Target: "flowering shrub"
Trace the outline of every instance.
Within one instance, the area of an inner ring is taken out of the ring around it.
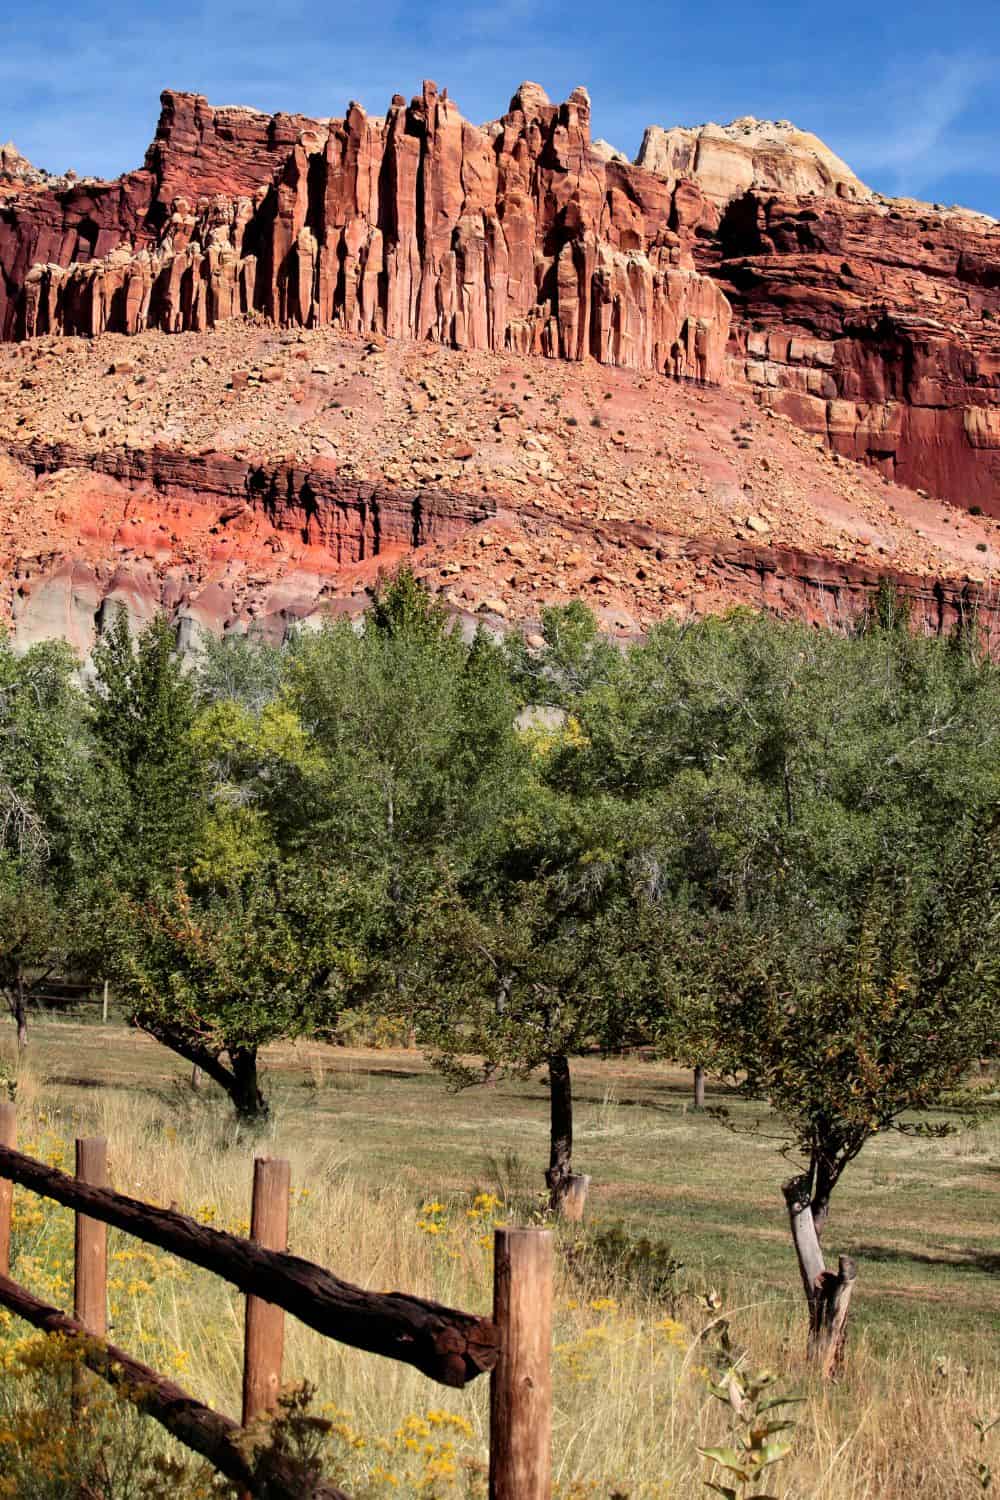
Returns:
[[[4,1340],[0,1354],[0,1495],[23,1500],[66,1500],[66,1496],[86,1496],[93,1500],[161,1500],[184,1494],[186,1500],[201,1500],[226,1493],[205,1466],[167,1453],[164,1434],[132,1406],[83,1370],[79,1341],[58,1336],[33,1334]],[[73,1416],[71,1403],[74,1384],[82,1381],[86,1404],[80,1421]]]
[[[308,1386],[285,1392],[276,1418],[259,1423],[258,1434],[265,1444],[287,1453],[311,1472],[332,1472],[356,1500],[374,1500],[378,1497],[420,1497],[424,1500],[479,1500],[487,1493],[488,1471],[477,1455],[473,1425],[463,1416],[439,1408],[407,1415],[389,1436],[374,1435],[357,1426],[353,1413],[331,1404],[320,1407],[316,1416],[309,1409],[313,1392]]]
[[[472,1196],[471,1203],[463,1209],[456,1205],[450,1213],[448,1205],[438,1200],[424,1201],[416,1221],[416,1227],[421,1233],[440,1243],[443,1253],[456,1260],[475,1247],[486,1249],[493,1245],[493,1229],[503,1227],[505,1218],[498,1216],[502,1208],[502,1199],[489,1192],[479,1192]]]

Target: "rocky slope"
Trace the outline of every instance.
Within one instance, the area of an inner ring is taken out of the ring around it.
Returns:
[[[464,120],[445,92],[428,83],[410,104],[395,95],[384,118],[368,118],[357,104],[330,120],[210,106],[199,96],[165,92],[157,132],[142,168],[112,183],[0,177],[0,329],[7,338],[42,334],[198,330],[255,311],[284,324],[432,339],[460,348],[540,353],[749,387],[838,451],[961,504],[997,511],[1000,476],[1000,225],[977,215],[878,198],[821,141],[785,122],[735,121],[729,126],[648,130],[635,166],[604,143],[591,143],[587,92],[554,106],[536,84],[521,85],[502,119],[479,129]]]
[[[379,567],[406,552],[462,616],[536,625],[541,604],[583,594],[618,634],[638,634],[659,616],[754,602],[823,621],[851,616],[887,571],[904,581],[928,629],[944,628],[975,601],[993,625],[991,574],[1000,508],[1000,226],[978,216],[878,198],[816,139],[780,121],[647,133],[636,165],[591,136],[586,91],[556,106],[536,84],[522,84],[501,120],[476,128],[430,83],[408,104],[396,95],[383,119],[350,105],[342,119],[271,115],[168,92],[143,168],[112,183],[46,178],[10,152],[0,185],[0,537],[6,563],[0,605],[22,643],[57,631],[87,652],[110,607],[123,601],[138,620],[165,606],[193,639],[199,626],[285,631],[290,621],[362,608]],[[927,491],[987,514],[977,520],[929,498]]]
[[[647,373],[369,338],[329,329],[291,332],[234,324],[211,333],[38,340],[0,348],[0,533],[3,540],[1,608],[21,644],[58,632],[86,653],[111,609],[121,602],[140,621],[162,606],[178,616],[186,640],[199,630],[257,628],[280,637],[291,623],[364,608],[379,570],[406,554],[461,618],[536,630],[541,606],[582,596],[619,637],[636,636],[657,620],[751,603],[831,624],[853,618],[888,572],[911,593],[927,629],[946,629],[977,600],[993,629],[992,577],[1000,526],[914,494],[830,453],[780,415],[759,409],[749,394],[664,381]]]

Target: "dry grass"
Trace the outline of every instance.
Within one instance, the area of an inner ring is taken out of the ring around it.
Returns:
[[[667,1237],[686,1269],[679,1274],[680,1300],[671,1307],[605,1270],[581,1273],[561,1259],[557,1297],[555,1466],[560,1495],[698,1496],[708,1469],[696,1447],[726,1440],[726,1414],[705,1388],[714,1335],[696,1336],[712,1318],[697,1294],[717,1288],[734,1343],[751,1366],[769,1366],[806,1393],[793,1457],[774,1473],[769,1491],[788,1500],[945,1500],[980,1493],[969,1464],[980,1457],[972,1419],[1000,1413],[999,1134],[996,1127],[939,1142],[881,1141],[838,1208],[830,1236],[838,1247],[864,1252],[849,1370],[841,1385],[823,1389],[811,1383],[801,1357],[802,1313],[774,1187],[783,1172],[769,1141],[720,1135],[716,1126],[686,1114],[682,1077],[635,1062],[581,1067],[579,1155],[597,1178],[594,1212]],[[95,1130],[108,1136],[115,1186],[245,1232],[253,1154],[265,1150],[290,1157],[295,1188],[292,1248],[364,1286],[410,1290],[474,1310],[488,1310],[491,1296],[489,1233],[492,1220],[529,1216],[545,1122],[539,1087],[449,1096],[413,1054],[283,1049],[270,1059],[277,1114],[264,1142],[239,1139],[218,1099],[189,1091],[181,1065],[127,1032],[52,1024],[38,1028],[18,1091],[22,1139],[41,1151]],[[410,1369],[331,1344],[290,1320],[286,1348],[287,1376],[316,1383],[318,1404],[337,1409],[331,1475],[357,1496],[479,1494],[486,1452],[486,1383],[463,1392],[443,1391]],[[119,1341],[181,1378],[189,1390],[225,1411],[239,1413],[242,1300],[214,1278],[155,1255],[149,1262],[118,1261],[113,1306]],[[20,1245],[43,1284],[68,1242],[68,1217],[55,1210],[23,1226]],[[474,1209],[475,1193],[490,1190],[501,1200],[494,1213]]]

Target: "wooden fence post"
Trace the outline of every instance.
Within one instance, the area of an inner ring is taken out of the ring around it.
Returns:
[[[588,1174],[571,1173],[565,1182],[565,1190],[559,1205],[559,1217],[570,1222],[579,1222],[583,1220],[591,1178]]]
[[[285,1312],[280,1308],[252,1295],[246,1298],[242,1421],[245,1427],[256,1416],[275,1407],[281,1384]],[[250,1238],[264,1248],[284,1252],[287,1248],[290,1186],[290,1163],[285,1160],[262,1157],[255,1158]]]
[[[490,1466],[489,1500],[551,1500],[551,1435],[552,1419],[551,1340],[553,1285],[553,1235],[548,1229],[496,1229],[494,1245],[494,1320],[500,1336],[500,1355],[491,1376]]]
[[[74,1315],[90,1334],[103,1338],[107,1335],[107,1225],[77,1212],[75,1225]],[[76,1139],[76,1178],[94,1187],[108,1187],[106,1138],[93,1137]],[[73,1370],[72,1391],[72,1408],[75,1420],[79,1420],[85,1411],[88,1388],[94,1384],[94,1377],[83,1367]]]
[[[102,1013],[102,1024],[106,1025],[108,1020],[109,990],[109,983],[106,978],[103,984]]]
[[[12,1220],[13,1184],[10,1179],[0,1177],[0,1275],[10,1276],[10,1253]],[[0,1104],[0,1144],[13,1150],[16,1146],[16,1108],[13,1102],[5,1101]]]
[[[104,1337],[107,1332],[107,1226],[78,1212],[75,1219],[75,1258],[74,1315],[91,1333]],[[76,1179],[95,1187],[108,1187],[107,1139],[95,1137],[76,1139]]]

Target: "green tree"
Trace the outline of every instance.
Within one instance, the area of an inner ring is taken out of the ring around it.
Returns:
[[[508,811],[479,863],[449,884],[444,879],[417,917],[417,939],[425,959],[413,1009],[420,1039],[444,1073],[460,1085],[503,1076],[524,1077],[541,1067],[546,1070],[550,1104],[549,1158],[545,1178],[553,1211],[581,1214],[589,1179],[573,1171],[572,1057],[588,1050],[617,1050],[639,1035],[649,976],[635,930],[641,905],[633,894],[634,870],[615,806],[607,800],[582,803],[527,781],[512,789]],[[470,1055],[483,1059],[479,1066],[467,1062]]]
[[[89,821],[95,784],[87,743],[84,701],[74,682],[76,663],[71,651],[61,643],[40,643],[18,657],[5,639],[0,640],[0,985],[16,1025],[19,1047],[27,1045],[27,1008],[30,997],[66,959],[67,939],[66,906],[92,846],[93,828]]]
[[[152,888],[190,860],[206,809],[206,775],[194,745],[195,691],[177,653],[173,630],[166,618],[158,615],[133,638],[124,609],[120,609],[112,626],[99,641],[93,653],[95,675],[89,692],[96,752],[104,786],[103,825],[108,874],[119,884],[137,892]]]
[[[511,678],[523,704],[569,710],[578,698],[617,676],[622,661],[618,649],[600,630],[593,612],[581,601],[576,600],[564,605],[543,607],[541,613],[542,649],[531,650],[520,633],[512,633],[505,642],[504,650]]]
[[[296,713],[317,759],[303,774],[297,846],[305,856],[333,862],[370,889],[382,912],[378,944],[385,978],[383,1004],[401,1003],[412,966],[408,948],[413,929],[412,915],[437,884],[441,865],[460,871],[489,842],[526,757],[513,725],[516,706],[498,649],[481,633],[467,643],[423,587],[405,570],[380,592],[359,633],[343,620],[301,641],[291,664],[287,702]]]
[[[887,869],[859,896],[853,910],[822,921],[813,909],[777,909],[766,920],[741,918],[705,931],[696,957],[716,988],[714,1062],[746,1098],[767,1100],[789,1126],[788,1147],[804,1164],[783,1189],[810,1315],[809,1350],[831,1374],[841,1360],[855,1265],[842,1256],[839,1273],[827,1271],[820,1246],[835,1188],[870,1139],[880,1131],[945,1131],[913,1117],[942,1104],[983,1052],[997,1047],[1000,974],[1000,819],[993,813],[967,826],[934,882],[916,881],[903,869]]]
[[[342,877],[287,863],[259,867],[222,887],[193,890],[181,880],[138,896],[124,894],[108,914],[106,950],[119,995],[129,1008],[133,1023],[203,1071],[225,1090],[241,1120],[261,1120],[270,1110],[259,1077],[259,1051],[270,1042],[319,1032],[331,1026],[343,996],[357,980],[366,959],[365,912],[358,907],[356,885]]]
[[[295,792],[304,774],[318,765],[295,712],[278,695],[281,672],[268,650],[253,643],[208,648],[194,674],[184,671],[167,621],[157,618],[133,639],[123,614],[95,651],[96,679],[90,693],[98,758],[105,777],[105,870],[90,885],[81,903],[80,946],[91,968],[109,974],[134,1023],[202,1070],[226,1091],[241,1119],[259,1118],[269,1109],[259,1079],[259,1050],[270,1042],[311,1032],[329,1022],[365,951],[359,907],[349,904],[339,872],[294,858]]]
[[[219,637],[204,631],[193,667],[193,678],[197,700],[201,705],[224,702],[238,705],[256,715],[279,697],[285,678],[290,652],[288,647],[276,645],[253,633],[232,633]]]

